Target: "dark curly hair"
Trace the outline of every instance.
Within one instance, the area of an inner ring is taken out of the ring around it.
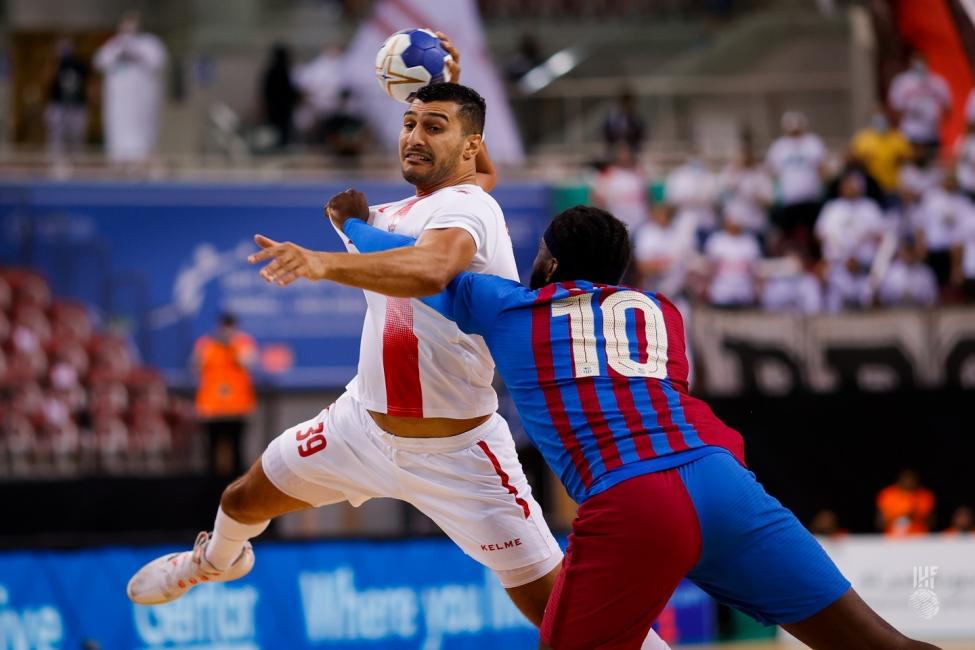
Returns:
[[[441,101],[456,103],[460,106],[458,114],[462,121],[465,135],[476,134],[482,134],[484,129],[486,110],[485,100],[472,88],[454,83],[438,83],[425,86],[415,93],[412,98],[426,103]]]
[[[552,256],[559,262],[551,282],[582,280],[604,284],[618,284],[629,266],[631,257],[631,246],[626,226],[609,212],[590,206],[577,205],[564,211],[553,218],[543,238]]]

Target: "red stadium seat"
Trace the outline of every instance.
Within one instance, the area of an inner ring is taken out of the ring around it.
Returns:
[[[3,274],[13,290],[15,302],[27,302],[43,309],[47,308],[51,300],[51,293],[47,281],[38,273],[24,269],[12,269]]]
[[[87,309],[83,304],[74,301],[54,300],[49,313],[53,334],[56,339],[63,341],[74,341],[84,343],[91,338],[93,331],[93,325]]]

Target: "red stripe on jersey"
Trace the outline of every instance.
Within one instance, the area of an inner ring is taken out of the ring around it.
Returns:
[[[688,384],[689,364],[686,354],[685,334],[683,318],[678,309],[663,295],[655,294],[664,317],[664,321],[668,339],[667,375],[679,392],[684,393],[688,392]]]
[[[556,285],[552,284],[540,290],[532,310],[532,346],[539,386],[541,387],[553,425],[563,445],[569,453],[575,467],[585,487],[590,488],[592,481],[592,472],[569,422],[559,388],[555,380],[555,371],[551,345],[551,300],[556,290]]]
[[[609,368],[613,391],[619,408],[635,446],[638,456],[642,459],[652,458],[656,455],[632,394],[632,379],[628,378]],[[645,331],[645,317],[641,310],[637,309],[633,311],[636,318],[636,332]],[[648,352],[645,345],[638,345],[640,363],[646,363],[648,356]],[[604,297],[612,292],[606,291]]]
[[[607,471],[614,469],[622,465],[622,461],[611,429],[603,413],[603,409],[599,402],[598,395],[592,377],[578,377],[575,382],[580,401],[588,424],[596,439],[599,451]]]
[[[502,487],[506,488],[508,492],[515,497],[515,501],[522,509],[527,520],[530,516],[530,509],[528,504],[524,499],[519,496],[516,488],[510,484],[510,477],[502,468],[497,458],[485,441],[478,441],[477,444],[484,452],[488,457],[501,481]]]
[[[666,397],[660,385],[661,380],[648,377],[645,381],[649,396],[661,430],[666,434],[669,445],[673,451],[682,451],[689,448],[680,431],[672,419]],[[646,326],[637,328],[636,332],[639,348],[644,350],[648,349],[648,342],[646,336]],[[670,354],[669,337],[668,339],[668,358]]]
[[[419,347],[418,340],[413,330],[413,311],[410,299],[388,297],[383,332],[383,366],[387,400],[387,414],[391,416],[410,417],[423,417],[423,404],[418,357]]]

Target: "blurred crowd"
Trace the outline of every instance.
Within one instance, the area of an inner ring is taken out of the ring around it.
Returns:
[[[43,116],[45,138],[49,154],[62,163],[85,149],[94,120],[93,109],[100,109],[105,154],[109,162],[121,168],[148,164],[156,152],[163,93],[163,79],[169,55],[161,39],[143,29],[140,13],[130,11],[121,17],[116,32],[88,57],[83,54],[71,38],[58,38],[42,76],[45,101]],[[352,91],[340,84],[342,49],[329,44],[307,62],[296,62],[288,45],[276,42],[269,50],[265,66],[259,73],[252,112],[231,118],[233,136],[246,135],[250,149],[258,153],[280,151],[297,144],[329,154],[347,158],[361,154],[371,140]],[[219,127],[227,120],[216,119]]]
[[[876,497],[876,529],[888,538],[900,539],[937,532],[947,536],[975,535],[975,513],[969,505],[959,505],[952,512],[946,526],[939,526],[935,516],[937,498],[933,491],[923,485],[917,470],[906,468],[900,471],[895,482],[879,491]],[[818,512],[809,523],[809,528],[813,533],[822,537],[835,539],[843,537],[849,533],[841,524],[836,512],[830,509],[823,509]]]
[[[886,103],[876,108],[870,123],[852,137],[842,159],[833,158],[802,112],[789,110],[781,117],[781,135],[762,153],[744,136],[739,157],[722,169],[712,169],[696,152],[665,177],[661,196],[652,202],[639,158],[646,129],[631,95],[623,94],[604,122],[604,137],[610,157],[593,181],[592,200],[620,217],[630,226],[635,248],[636,274],[632,281],[684,301],[702,301],[721,308],[761,308],[769,311],[808,314],[884,306],[922,306],[975,300],[975,88],[967,102],[967,131],[958,143],[941,143],[939,133],[952,100],[946,83],[915,54],[909,67],[892,81]]]
[[[52,298],[48,283],[38,274],[17,268],[0,270],[0,461],[0,476],[13,477],[46,475],[63,476],[94,473],[139,474],[187,469],[191,461],[195,415],[192,404],[170,394],[160,374],[139,364],[134,348],[126,338],[107,328],[98,328],[84,304]]]

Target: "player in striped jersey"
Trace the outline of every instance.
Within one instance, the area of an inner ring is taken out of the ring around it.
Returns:
[[[861,600],[819,545],[788,510],[766,492],[745,467],[742,436],[722,423],[704,402],[689,395],[681,315],[665,297],[617,285],[630,259],[626,226],[604,211],[578,206],[555,217],[545,234],[533,269],[532,288],[495,276],[462,272],[445,291],[422,302],[455,322],[463,332],[482,335],[517,406],[528,435],[580,505],[563,567],[542,623],[542,647],[586,649],[600,647],[637,648],[682,577],[687,576],[716,598],[767,624],[779,624],[812,648],[827,650],[935,648],[900,635]],[[362,253],[412,245],[412,238],[374,229],[359,219],[340,219],[338,225]],[[332,279],[327,253],[318,279]]]

